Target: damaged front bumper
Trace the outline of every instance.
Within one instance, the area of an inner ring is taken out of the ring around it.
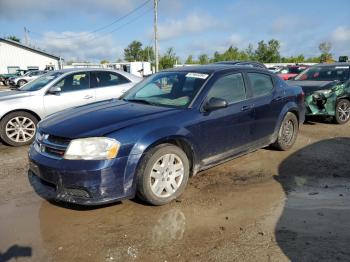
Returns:
[[[328,90],[319,90],[314,92],[310,94],[305,97],[306,111],[306,115],[309,116],[315,115],[322,116],[335,116],[336,112],[336,104],[339,97],[345,94],[345,84],[340,84]]]
[[[123,199],[133,197],[130,195],[126,195],[126,191],[124,187],[124,173],[127,162],[127,157],[122,157],[106,161],[87,161],[79,160],[73,161],[61,159],[61,160],[52,159],[40,154],[31,146],[29,152],[29,165],[28,178],[35,191],[42,197],[49,200],[60,201],[83,205],[99,205],[119,201]]]

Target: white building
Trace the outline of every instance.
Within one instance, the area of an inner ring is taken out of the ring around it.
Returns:
[[[61,69],[62,59],[58,56],[53,55],[46,52],[11,40],[0,38],[0,74],[13,73],[20,69],[26,70],[27,69],[35,69],[44,70],[49,67],[56,70]]]

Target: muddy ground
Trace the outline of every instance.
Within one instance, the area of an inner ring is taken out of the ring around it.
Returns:
[[[161,207],[153,207],[131,200],[95,209],[87,209],[49,203],[35,194],[27,181],[27,148],[14,148],[0,145],[0,261],[195,261],[350,261],[350,123],[343,126],[318,122],[303,125],[295,147],[291,151],[285,152],[262,149],[203,172],[192,178],[184,194],[180,200]]]

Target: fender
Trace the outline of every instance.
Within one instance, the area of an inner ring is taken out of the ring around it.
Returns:
[[[190,148],[192,152],[192,158],[193,162],[192,165],[193,175],[199,170],[199,159],[195,156],[199,155],[199,146],[194,143],[195,139],[193,138],[193,134],[188,130],[184,128],[180,128],[175,126],[167,126],[169,127],[164,127],[153,130],[138,140],[134,145],[130,152],[127,163],[125,168],[124,177],[124,188],[126,196],[133,196],[136,191],[136,182],[137,168],[140,161],[142,157],[146,154],[149,149],[155,145],[163,143],[172,140],[180,140],[186,143]]]

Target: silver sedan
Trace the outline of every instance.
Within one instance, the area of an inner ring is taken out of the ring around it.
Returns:
[[[113,98],[118,98],[125,92],[143,79],[122,71],[100,69],[65,69],[67,70],[53,71],[48,73],[26,84],[20,88],[15,90],[0,91],[0,137],[2,141],[9,145],[18,146],[29,144],[34,140],[37,123],[42,119],[51,114],[69,108],[84,105],[90,103]]]

